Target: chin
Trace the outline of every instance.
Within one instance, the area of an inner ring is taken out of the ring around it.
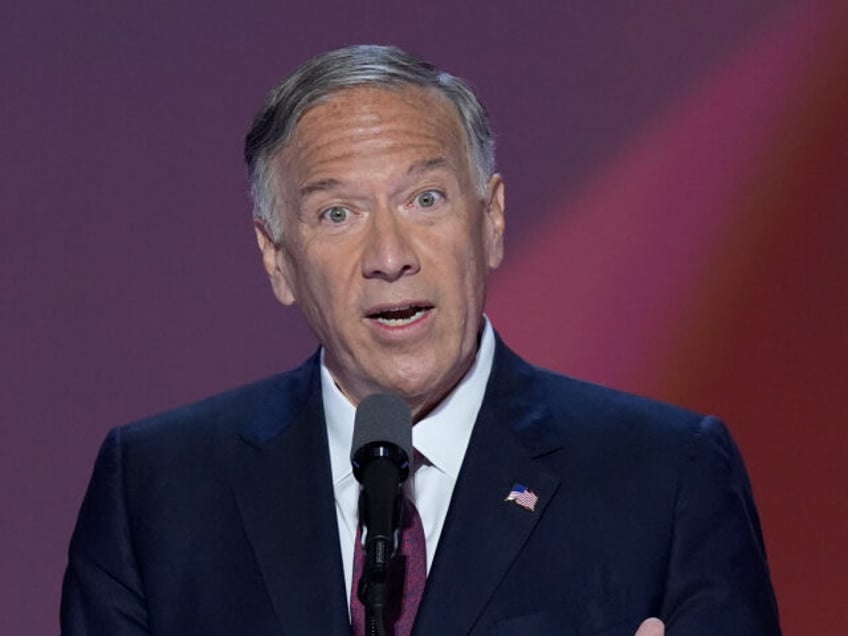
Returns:
[[[446,370],[440,373],[432,372],[400,377],[396,377],[389,385],[389,390],[398,394],[410,404],[414,412],[422,406],[429,408],[437,403],[448,394],[456,382],[446,382]]]

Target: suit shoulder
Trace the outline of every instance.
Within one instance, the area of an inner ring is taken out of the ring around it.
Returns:
[[[130,423],[117,429],[124,442],[136,444],[155,443],[164,436],[171,445],[179,445],[181,440],[194,443],[200,438],[209,439],[217,434],[227,434],[249,425],[259,429],[268,428],[271,424],[292,420],[293,411],[302,406],[302,400],[297,400],[296,396],[306,395],[317,378],[317,362],[312,358],[298,368],[238,387],[168,411]]]
[[[569,376],[545,369],[536,368],[541,386],[547,392],[551,392],[555,397],[554,403],[560,408],[594,414],[603,413],[628,420],[632,418],[656,421],[675,422],[680,425],[695,424],[703,419],[704,415],[680,406],[652,398]]]
[[[679,406],[579,379],[530,364],[504,347],[499,363],[500,369],[496,381],[500,384],[499,390],[508,394],[522,395],[527,408],[542,408],[548,416],[547,421],[556,428],[571,435],[586,437],[596,436],[605,439],[607,444],[614,439],[627,443],[636,437],[643,441],[653,438],[670,442],[676,439],[681,443],[691,439],[707,421],[715,419]]]
[[[602,483],[614,490],[637,484],[665,484],[662,490],[671,497],[682,472],[693,462],[711,464],[717,471],[738,473],[739,455],[731,436],[721,421],[671,404],[577,379],[531,365],[509,351],[493,372],[489,409],[504,426],[515,433],[532,455],[545,457],[552,469],[573,475],[590,475],[595,488]]]

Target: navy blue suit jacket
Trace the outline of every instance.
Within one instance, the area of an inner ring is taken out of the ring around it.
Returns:
[[[560,376],[528,365],[498,341],[493,370],[450,506],[415,627],[419,636],[473,634],[584,634],[632,636],[642,619],[654,615],[666,621],[669,635],[779,635],[778,619],[758,519],[742,460],[725,427],[715,419]],[[101,450],[71,544],[62,600],[62,627],[65,635],[350,635],[317,359],[316,355],[298,369],[110,433]],[[539,496],[534,512],[504,500],[513,483],[525,484]]]

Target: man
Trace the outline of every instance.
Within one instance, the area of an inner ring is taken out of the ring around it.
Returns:
[[[420,513],[428,578],[415,619],[415,634],[663,634],[663,620],[670,634],[780,634],[759,525],[741,457],[719,421],[545,372],[526,364],[501,342],[483,315],[487,276],[503,260],[504,185],[494,168],[493,145],[484,109],[462,82],[395,48],[365,46],[329,52],[308,62],[272,93],[247,136],[246,155],[252,182],[258,245],[276,297],[285,305],[298,304],[322,345],[321,352],[294,371],[110,433],[101,451],[74,536],[63,591],[62,622],[65,634],[348,634],[356,555],[358,485],[350,474],[349,453],[355,407],[371,393],[393,391],[411,407],[417,468],[405,493]]]

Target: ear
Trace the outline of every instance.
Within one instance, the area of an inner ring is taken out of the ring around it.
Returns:
[[[503,260],[504,252],[505,211],[504,188],[504,181],[500,174],[494,174],[489,181],[485,203],[483,227],[484,227],[487,256],[487,262],[490,269],[496,269]]]
[[[294,304],[296,300],[292,283],[290,268],[281,245],[277,245],[261,222],[257,221],[254,224],[258,244],[262,257],[263,263],[270,280],[273,292],[281,304],[289,306]]]

